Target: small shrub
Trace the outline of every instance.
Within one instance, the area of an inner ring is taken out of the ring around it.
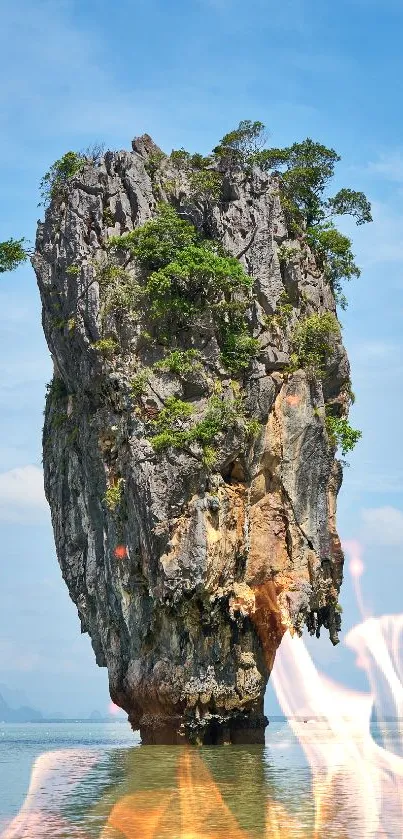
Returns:
[[[155,369],[163,372],[167,372],[179,375],[183,375],[198,369],[201,369],[202,366],[198,360],[200,358],[200,354],[197,350],[191,349],[186,350],[173,350],[162,360],[154,364]]]
[[[79,276],[81,270],[79,266],[74,264],[72,264],[66,268],[66,274],[73,276]]]
[[[202,447],[209,446],[216,442],[218,435],[226,431],[232,426],[238,423],[242,413],[241,399],[236,399],[230,402],[221,399],[217,396],[212,396],[209,401],[205,416],[193,426],[189,432],[189,441],[199,443]]]
[[[143,394],[147,392],[148,379],[149,375],[149,370],[145,369],[140,372],[132,379],[130,387],[132,396],[136,399],[143,395]]]
[[[336,446],[341,449],[343,457],[349,452],[353,450],[357,442],[362,436],[362,432],[351,427],[347,418],[342,417],[338,417],[331,415],[326,415],[326,428],[331,445]]]
[[[202,456],[202,462],[204,467],[208,470],[212,469],[216,463],[217,458],[217,454],[214,448],[210,446],[204,446]]]
[[[172,447],[182,449],[194,443],[198,444],[202,451],[202,462],[206,469],[211,469],[216,460],[216,451],[214,445],[219,435],[238,422],[242,413],[241,400],[230,402],[225,401],[214,395],[209,401],[208,407],[205,415],[202,419],[187,428],[183,428],[184,423],[189,421],[193,412],[192,406],[173,397],[166,401],[165,406],[153,424],[158,432],[150,441],[155,451],[160,452]]]
[[[191,244],[177,252],[174,260],[149,276],[146,286],[146,292],[150,300],[150,311],[154,318],[174,317],[189,325],[197,314],[205,311],[207,307],[218,307],[217,312],[222,319],[226,312],[230,313],[230,307],[225,307],[225,302],[229,295],[235,292],[245,295],[251,288],[252,280],[245,272],[239,261],[235,257],[217,255],[212,248],[203,246],[203,244]]]
[[[351,240],[336,229],[332,223],[328,223],[308,228],[306,232],[306,238],[315,255],[317,261],[330,285],[341,308],[346,308],[346,299],[341,290],[341,283],[342,279],[349,280],[360,275],[360,270],[354,260],[354,255],[351,249]]]
[[[130,273],[121,266],[114,264],[113,260],[109,257],[103,266],[96,265],[96,274],[102,293],[101,319],[103,320],[109,312],[123,312],[133,314],[134,308],[142,294],[140,287]]]
[[[63,318],[53,318],[51,321],[52,327],[56,329],[63,330],[67,325],[67,320]]]
[[[311,315],[297,324],[292,340],[293,352],[291,356],[290,370],[305,369],[318,377],[323,377],[326,365],[332,353],[332,338],[340,333],[340,326],[335,316],[330,311],[325,313]]]
[[[352,405],[355,403],[356,399],[355,393],[352,388],[352,383],[350,379],[349,379],[344,388],[344,392],[347,397],[349,401],[349,404]]]
[[[67,390],[63,380],[55,375],[50,382],[46,386],[46,391],[47,395],[52,402],[67,398]]]
[[[111,207],[106,207],[103,209],[103,213],[102,215],[103,219],[103,223],[108,227],[113,227],[114,225],[114,220],[112,212],[110,208]]]
[[[176,432],[166,429],[150,439],[151,444],[155,452],[161,452],[166,450],[169,448],[182,448],[186,443],[186,439],[183,432]]]
[[[82,153],[78,153],[73,151],[69,151],[53,164],[43,177],[40,183],[41,204],[46,207],[49,205],[52,200],[61,200],[65,195],[66,188],[69,180],[81,171],[87,161],[87,157]]]
[[[262,425],[255,417],[250,419],[246,420],[244,424],[245,432],[247,439],[252,440],[258,436],[262,429]]]
[[[278,248],[277,253],[280,264],[288,265],[293,263],[301,257],[301,252],[298,247],[283,244]]]
[[[169,396],[164,403],[164,407],[159,413],[157,419],[153,421],[153,425],[158,432],[169,431],[177,425],[181,425],[193,414],[193,407],[188,403],[181,400],[174,396]]]
[[[197,241],[198,233],[192,224],[180,218],[174,209],[169,204],[159,203],[156,217],[127,234],[109,239],[108,245],[110,249],[120,251],[125,250],[143,267],[148,270],[157,270],[169,264],[176,256],[178,252]]]
[[[70,333],[74,331],[76,326],[76,321],[74,317],[70,317],[67,322],[67,326],[68,330]]]
[[[171,163],[179,170],[186,170],[190,167],[190,163],[191,157],[190,153],[183,148],[177,150],[172,150],[170,157]]]
[[[177,191],[178,185],[177,181],[175,179],[171,178],[172,179],[167,179],[163,181],[161,185],[163,190],[169,195],[175,195],[176,191]]]
[[[119,478],[107,489],[104,497],[104,501],[109,511],[115,512],[122,500],[123,492],[123,487],[124,483],[123,478]]]
[[[150,154],[145,164],[145,168],[152,182],[154,182],[156,174],[160,170],[162,162],[166,156],[163,152],[159,150],[151,153]]]
[[[290,302],[287,294],[284,290],[280,296],[274,314],[266,317],[266,325],[270,327],[274,327],[283,331],[285,331],[294,311],[294,307]]]
[[[225,367],[233,374],[239,374],[245,371],[249,366],[252,360],[258,356],[260,351],[260,344],[258,339],[252,338],[245,329],[239,331],[229,328],[225,325],[221,331],[222,340],[221,343],[221,360]]]
[[[218,200],[220,197],[222,189],[222,182],[223,178],[221,173],[211,170],[199,170],[192,173],[189,178],[190,187],[191,191],[191,195],[194,199],[204,201]]]
[[[265,140],[265,127],[262,122],[256,121],[244,120],[239,123],[237,128],[224,136],[218,145],[214,148],[213,153],[218,160],[225,162],[226,165],[250,166],[253,161],[253,157],[263,147]]]
[[[98,351],[105,357],[112,357],[116,352],[118,348],[118,344],[115,339],[109,338],[103,338],[91,344],[93,348]]]

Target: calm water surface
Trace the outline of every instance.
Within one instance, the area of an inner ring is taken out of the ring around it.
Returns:
[[[142,747],[127,723],[105,724],[90,723],[0,724],[0,834],[5,839],[92,839],[260,839],[311,839],[396,839],[403,836],[400,787],[390,796],[382,818],[375,818],[374,789],[361,789],[368,781],[350,766],[348,775],[340,749],[340,770],[330,780],[325,773],[317,778],[321,786],[321,826],[314,829],[315,812],[311,772],[297,738],[287,722],[272,722],[268,730],[266,747],[206,747],[198,750],[175,747]],[[325,726],[311,721],[303,734],[325,743],[329,733]],[[390,722],[387,734],[387,749],[399,755],[400,741],[397,726]],[[364,819],[361,791],[369,799]],[[380,731],[372,731],[373,739],[382,745]]]

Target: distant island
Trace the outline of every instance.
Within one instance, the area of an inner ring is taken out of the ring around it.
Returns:
[[[41,712],[28,706],[23,705],[16,709],[11,708],[4,699],[2,694],[0,694],[0,722],[40,722],[43,720],[43,716]]]
[[[5,686],[1,686],[2,692],[0,692],[0,723],[27,723],[25,722],[40,723],[87,722],[92,723],[126,722],[126,720],[110,714],[103,715],[97,710],[93,710],[88,717],[81,717],[80,715],[69,717],[60,712],[53,712],[49,714],[45,714],[27,704],[24,704],[13,708],[10,702],[14,703],[19,693],[8,690]],[[3,694],[8,698],[7,702]]]

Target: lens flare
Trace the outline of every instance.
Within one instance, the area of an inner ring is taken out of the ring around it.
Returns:
[[[119,559],[123,559],[127,558],[128,554],[127,547],[124,545],[120,544],[116,546],[114,550],[114,554],[115,558]]]

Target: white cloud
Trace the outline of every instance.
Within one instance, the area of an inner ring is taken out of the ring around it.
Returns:
[[[33,519],[42,518],[48,507],[44,492],[42,470],[32,465],[15,468],[0,474],[0,520],[13,521],[23,523],[32,523]]]
[[[381,201],[372,201],[372,207],[373,223],[357,227],[351,219],[345,217],[338,220],[338,227],[353,239],[353,251],[361,268],[365,268],[383,263],[396,262],[403,262],[403,212]]]
[[[361,514],[364,525],[364,536],[366,544],[387,547],[403,547],[403,511],[391,506],[383,506],[385,507],[363,509]]]
[[[388,180],[398,183],[403,183],[403,153],[400,149],[395,151],[381,154],[378,160],[369,163],[367,169],[371,174],[380,176]]]

